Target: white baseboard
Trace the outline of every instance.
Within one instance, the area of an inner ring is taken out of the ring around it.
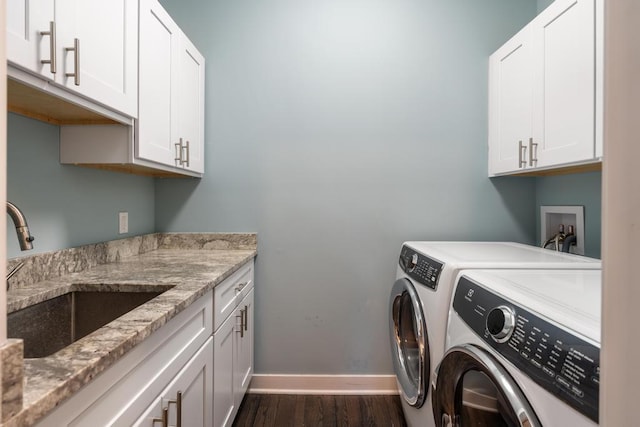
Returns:
[[[264,394],[311,394],[334,395],[387,395],[398,394],[396,379],[395,375],[297,375],[275,374],[254,374],[247,393]]]

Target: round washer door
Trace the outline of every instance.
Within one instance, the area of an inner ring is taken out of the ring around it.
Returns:
[[[398,279],[393,286],[390,299],[390,333],[393,365],[400,387],[400,391],[403,398],[409,405],[420,408],[425,402],[430,370],[429,357],[429,350],[425,319],[419,297],[412,283],[406,279]]]
[[[455,347],[448,350],[438,368],[436,384],[432,396],[434,416],[438,427],[497,426],[520,427],[541,427],[540,423],[523,393],[509,374],[496,359],[486,351],[474,345],[469,344]]]

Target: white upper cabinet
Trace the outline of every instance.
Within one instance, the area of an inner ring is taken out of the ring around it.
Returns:
[[[52,71],[57,71],[56,58],[50,63],[57,53],[56,46],[54,0],[7,0],[6,5],[7,23],[7,57],[10,62],[16,65],[52,80],[55,75]]]
[[[178,141],[177,98],[179,86],[172,84],[179,69],[175,57],[179,49],[180,29],[157,1],[151,0],[140,0],[139,65],[140,74],[146,78],[140,79],[139,90],[139,119],[137,123],[137,136],[136,153],[138,157],[156,162],[177,166],[175,145]]]
[[[596,0],[556,0],[521,31],[491,56],[489,62],[489,176],[562,167],[599,161],[596,146],[600,142],[597,110],[603,101],[597,82],[602,71],[596,56],[597,38],[603,35],[596,30]]]
[[[181,37],[179,58],[180,64],[179,75],[178,112],[179,136],[183,141],[182,166],[195,172],[204,173],[204,83],[205,79],[204,72],[204,58],[186,37]]]
[[[42,77],[74,93],[131,117],[137,117],[137,82],[138,72],[137,65],[138,5],[136,0],[115,0],[106,2],[101,0],[7,0],[7,50],[9,63],[21,69]]]
[[[525,150],[532,133],[533,96],[531,58],[532,49],[531,42],[531,29],[528,25],[490,57],[489,66],[489,108],[490,112],[489,121],[489,171],[493,174],[508,172],[522,165]]]
[[[594,159],[595,95],[595,41],[594,0],[555,0],[532,24],[534,57],[534,95],[533,140],[536,145],[533,153],[528,153],[530,158],[537,159],[537,166],[541,167]]]
[[[193,45],[158,2],[154,0],[140,0],[140,74],[146,77],[140,80],[139,114],[136,151],[138,157],[200,173],[204,173],[204,58]]]
[[[136,0],[56,0],[57,35],[58,49],[62,58],[59,80],[65,87],[133,117],[137,116],[137,92],[138,71],[137,66],[138,6]]]
[[[201,177],[204,172],[204,134],[205,60],[157,0],[139,0],[139,23],[135,39],[139,77],[137,87],[137,118],[132,126],[124,124],[87,125],[61,125],[60,160],[62,164],[80,164],[156,176],[184,176]],[[85,6],[75,5],[80,12]],[[84,82],[86,72],[80,76]],[[74,0],[80,4],[85,0]]]

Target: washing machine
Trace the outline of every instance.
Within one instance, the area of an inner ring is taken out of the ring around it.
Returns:
[[[402,245],[396,279],[392,287],[389,306],[391,354],[404,414],[409,427],[434,427],[432,401],[429,395],[434,370],[444,354],[445,338],[450,302],[456,276],[462,269],[601,269],[600,260],[548,250],[523,244],[508,242],[406,242]]]
[[[446,352],[438,367],[432,391],[432,403],[437,426],[489,426],[493,427],[510,426],[534,427],[594,426],[598,424],[598,410],[600,371],[601,272],[597,270],[507,270],[476,271],[469,270],[460,273],[452,300],[447,331]]]

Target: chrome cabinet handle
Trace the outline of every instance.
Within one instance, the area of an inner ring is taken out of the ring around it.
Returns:
[[[178,390],[175,400],[169,400],[167,405],[176,404],[176,427],[182,427],[182,392]]]
[[[523,144],[521,140],[520,139],[518,148],[519,152],[519,164],[518,168],[526,167],[527,161],[526,163],[526,159],[524,159],[525,155],[524,156],[523,152],[526,152],[526,148]]]
[[[50,38],[49,42],[50,52],[50,59],[46,60],[41,60],[41,64],[50,64],[50,72],[55,74],[57,70],[56,51],[56,27],[54,21],[50,21],[49,26],[49,31],[41,31],[40,34],[42,36],[49,36]]]
[[[157,423],[161,423],[162,427],[168,427],[168,407],[166,407],[162,409],[162,414],[161,418],[153,418],[152,421],[152,426],[156,424]]]
[[[186,160],[183,162],[182,163],[189,167],[190,163],[190,144],[189,140],[186,140],[186,146],[185,144],[186,152]]]
[[[189,167],[190,159],[189,161],[190,156],[189,143],[188,139],[183,145],[183,138],[179,138],[179,143],[175,143],[176,152],[176,156],[174,160],[181,166],[183,166],[186,164],[187,167]]]
[[[248,307],[249,306],[245,305],[244,310],[244,331],[247,331],[248,329]]]
[[[529,138],[529,166],[534,166],[534,163],[538,164],[537,163],[537,151],[538,143],[533,143],[533,138]],[[535,149],[535,157],[534,154],[534,147]]]
[[[240,337],[243,338],[244,336],[245,327],[244,322],[245,315],[244,313],[244,309],[242,309],[239,316],[236,316],[236,318],[240,318],[240,323],[239,330],[236,331],[236,333],[240,333]]]
[[[74,47],[70,48],[68,47],[64,50],[68,52],[74,51],[75,55],[74,60],[74,69],[75,67],[74,73],[66,73],[65,76],[68,77],[74,77],[74,83],[77,87],[80,85],[80,43],[78,38],[74,38]]]
[[[182,138],[180,138],[178,143],[176,143],[174,144],[176,151],[176,156],[174,160],[181,165],[182,165],[183,162],[182,157]]]

